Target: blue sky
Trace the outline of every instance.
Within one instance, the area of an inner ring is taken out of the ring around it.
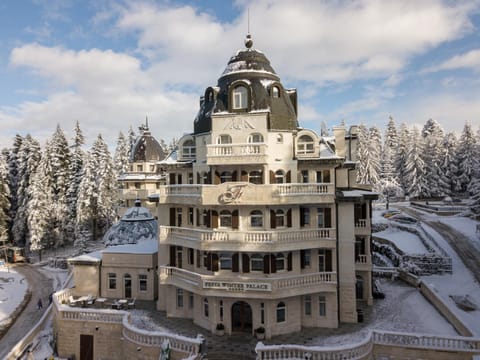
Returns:
[[[140,125],[147,115],[153,135],[168,141],[191,131],[198,106],[199,97],[207,86],[215,85],[230,57],[242,47],[247,28],[247,8],[250,13],[250,30],[254,39],[254,47],[265,52],[286,88],[297,88],[299,96],[299,121],[302,126],[319,132],[322,121],[330,128],[344,120],[347,125],[362,123],[384,127],[391,114],[397,123],[421,126],[430,118],[436,119],[445,130],[459,133],[467,120],[478,130],[480,122],[480,1],[318,1],[314,0],[204,1],[162,1],[8,0],[0,3],[0,147],[10,146],[14,135],[29,133],[43,143],[59,124],[70,138],[77,119],[90,144],[100,132],[109,143],[114,144],[119,132]]]

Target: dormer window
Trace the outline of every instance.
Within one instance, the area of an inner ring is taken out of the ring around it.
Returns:
[[[280,96],[280,91],[278,86],[273,86],[272,89],[272,97],[275,98],[279,98]]]
[[[207,102],[213,102],[214,96],[213,97],[213,92],[211,91],[209,91],[207,95]]]
[[[182,148],[183,158],[195,158],[196,154],[196,149],[195,144],[193,140],[188,140],[184,142]]]
[[[297,153],[300,154],[306,154],[313,153],[314,151],[314,142],[312,138],[310,136],[306,135],[302,135],[298,140],[297,147]]]
[[[247,109],[248,105],[248,91],[246,87],[242,85],[235,87],[232,93],[233,98],[232,109],[237,110]]]

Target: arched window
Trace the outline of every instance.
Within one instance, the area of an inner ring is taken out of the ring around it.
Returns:
[[[313,153],[314,151],[314,142],[312,138],[310,136],[306,135],[302,135],[298,140],[297,145],[297,153],[300,154],[306,154]]]
[[[277,323],[285,322],[286,320],[286,306],[284,302],[279,302],[276,309],[276,317]]]
[[[232,109],[237,110],[243,109],[247,109],[248,107],[248,91],[246,87],[242,85],[238,85],[240,86],[235,87],[232,93],[233,98],[232,105]]]
[[[262,171],[258,170],[252,170],[254,171],[250,171],[248,175],[248,180],[250,183],[257,184],[262,184],[263,182],[263,175]]]
[[[226,134],[223,134],[218,136],[217,141],[218,144],[230,144],[232,143],[232,139],[230,135]]]
[[[286,223],[285,218],[285,211],[281,209],[277,209],[275,213],[275,223],[276,227],[284,227]]]
[[[231,228],[232,226],[232,215],[230,211],[226,210],[222,210],[219,217],[220,219],[220,227],[227,227]]]
[[[275,183],[279,184],[281,183],[285,183],[285,174],[283,170],[277,170],[275,173]]]
[[[250,214],[250,226],[253,227],[263,227],[263,215],[262,211],[258,210],[253,210]]]
[[[272,89],[272,97],[277,98],[281,97],[280,96],[280,90],[278,86],[273,86]]]
[[[188,140],[184,142],[182,148],[182,154],[184,158],[195,158],[196,154],[196,149],[195,144],[193,140]]]
[[[252,133],[254,134],[250,134],[248,138],[248,143],[262,143],[264,141],[263,136],[262,134],[258,133]]]
[[[250,261],[250,265],[251,271],[263,271],[264,269],[263,256],[259,254],[255,254],[251,256]]]
[[[214,98],[213,91],[209,91],[207,94],[207,102],[212,102]]]

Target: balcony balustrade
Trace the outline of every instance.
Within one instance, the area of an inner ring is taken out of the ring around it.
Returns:
[[[335,272],[324,272],[295,275],[285,275],[280,273],[270,274],[266,275],[262,273],[257,275],[250,273],[246,276],[240,276],[236,273],[229,276],[221,274],[215,275],[206,275],[170,266],[159,266],[160,284],[165,285],[172,285],[192,291],[203,296],[231,296],[242,297],[242,293],[249,297],[264,298],[266,295],[275,297],[285,296],[293,291],[295,295],[306,294],[318,291],[336,291],[337,276]]]
[[[145,199],[150,195],[154,194],[158,192],[158,190],[151,189],[120,189],[119,192],[119,197],[126,200]]]
[[[158,191],[160,203],[178,203],[212,205],[218,205],[227,203],[246,204],[263,204],[268,205],[305,203],[303,204],[322,203],[334,203],[334,184],[326,183],[318,183],[259,184],[259,185],[246,182],[227,182],[222,184],[212,185],[193,184],[177,185],[171,185],[161,186]]]
[[[203,250],[239,250],[240,248],[244,251],[272,250],[272,245],[277,251],[298,250],[299,248],[318,247],[335,247],[336,233],[336,228],[299,229],[295,230],[247,231],[208,229],[200,229],[166,226],[160,226],[160,242],[164,244],[168,244],[191,247]]]
[[[370,235],[370,224],[369,220],[365,219],[355,219],[355,234],[358,235]]]
[[[210,165],[235,164],[242,164],[246,163],[253,164],[251,163],[262,164],[267,163],[267,144],[261,143],[248,143],[244,144],[223,144],[207,145],[207,164]]]

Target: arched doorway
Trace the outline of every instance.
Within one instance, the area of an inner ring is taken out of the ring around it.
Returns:
[[[356,299],[359,300],[363,300],[364,296],[364,281],[362,277],[358,275],[356,277]]]
[[[238,301],[233,304],[231,313],[232,319],[232,331],[248,332],[252,332],[252,310],[249,304],[243,301]]]

